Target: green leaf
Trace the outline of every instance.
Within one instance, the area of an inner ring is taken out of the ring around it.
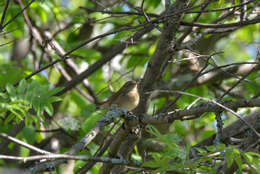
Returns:
[[[227,167],[230,168],[233,162],[233,160],[234,154],[232,149],[231,148],[227,148],[226,151],[225,155],[227,160]]]
[[[251,166],[254,159],[252,156],[247,153],[242,153],[243,158],[246,159],[247,163],[251,164]]]
[[[186,128],[185,127],[183,122],[178,120],[176,120],[173,124],[175,130],[180,136],[184,136],[188,134],[186,133],[188,133]]]
[[[197,151],[202,155],[206,155],[207,153],[207,151],[205,149],[201,148],[196,148]]]
[[[23,129],[23,134],[26,140],[29,144],[34,144],[35,142],[35,131],[34,127],[30,126],[26,127]]]
[[[235,155],[235,160],[238,166],[240,171],[242,171],[243,165],[243,164],[240,154],[239,155]]]
[[[78,55],[85,57],[87,61],[93,60],[97,60],[97,59],[101,58],[101,53],[98,51],[94,49],[86,48],[88,49],[84,48],[80,48],[78,49],[74,52]]]
[[[19,84],[17,88],[17,93],[19,94],[17,94],[19,99],[22,99],[25,93],[26,93],[27,85],[26,80],[24,79],[22,79]]]
[[[64,89],[64,87],[56,87],[58,88],[54,88],[48,91],[48,95],[51,96],[52,96]]]
[[[13,120],[13,118],[14,120],[16,116],[13,114],[9,114],[7,118],[5,119],[4,124],[7,124],[5,125],[9,124],[9,122]]]
[[[9,111],[10,111],[21,120],[23,120],[23,116],[14,109],[10,108],[9,107]]]
[[[155,127],[151,125],[147,125],[146,127],[146,131],[155,136],[156,137],[162,137],[162,135]]]
[[[2,64],[2,66],[0,61],[0,85],[1,85],[0,87],[4,87],[8,84],[12,84],[18,81],[22,78],[24,73],[20,67],[14,66],[10,64]],[[2,37],[1,35],[0,38]]]
[[[54,96],[46,99],[46,103],[50,103],[57,102],[63,100],[59,97]]]
[[[89,132],[96,124],[98,120],[102,117],[104,113],[103,113],[99,111],[95,112],[94,112],[89,116],[87,116],[87,120],[86,118],[82,125],[82,129],[84,134],[87,132]]]
[[[48,105],[44,106],[44,110],[51,116],[53,115],[54,111],[54,110],[51,104],[46,104]]]
[[[12,85],[8,84],[6,85],[6,89],[8,93],[11,97],[15,97],[15,99],[17,95],[16,90]]]

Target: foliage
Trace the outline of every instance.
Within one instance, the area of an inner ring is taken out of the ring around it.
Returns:
[[[7,124],[12,121],[16,121],[17,123],[22,120],[25,120],[26,123],[31,124],[31,122],[27,122],[34,117],[30,115],[30,109],[33,109],[37,116],[36,118],[42,116],[45,110],[50,116],[53,115],[53,107],[51,103],[56,102],[61,100],[57,97],[52,95],[62,89],[60,88],[48,89],[48,86],[39,84],[36,80],[31,83],[27,83],[23,78],[17,87],[12,86],[14,85],[8,84],[6,86],[6,92],[0,93],[0,114],[3,114],[7,112],[13,113],[7,116],[9,117],[4,118],[5,120],[4,124]],[[34,119],[35,122],[40,120]]]
[[[180,139],[176,133],[161,134],[154,126],[147,126],[147,132],[154,136],[154,138],[146,139],[148,145],[150,141],[155,141],[160,142],[164,144],[163,152],[158,153],[154,152],[150,154],[152,159],[146,162],[144,162],[143,166],[153,168],[154,173],[169,171],[175,171],[185,173],[194,173],[191,171],[195,171],[201,173],[217,173],[217,168],[224,164],[220,159],[225,158],[227,167],[229,168],[235,164],[239,166],[237,170],[238,173],[242,173],[243,169],[249,168],[249,170],[255,173],[259,173],[260,165],[259,161],[260,157],[258,153],[250,152],[244,152],[233,145],[228,147],[224,144],[219,144],[211,146],[207,146],[206,149],[202,148],[197,148],[193,150],[197,151],[196,160],[189,160],[189,155],[191,155],[186,153],[191,149],[187,147],[182,147],[180,143]]]
[[[149,141],[153,140],[164,143],[164,151],[159,153],[153,153],[151,154],[153,159],[153,161],[147,161],[142,165],[146,167],[157,168],[154,172],[162,172],[174,170],[173,171],[185,172],[185,170],[186,166],[185,161],[187,158],[187,149],[182,148],[179,144],[178,144],[180,140],[175,133],[161,134],[155,127],[151,126],[147,126],[147,132],[156,137],[156,138],[147,139],[147,144],[149,144]]]

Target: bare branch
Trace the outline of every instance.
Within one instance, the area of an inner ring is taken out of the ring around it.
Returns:
[[[44,154],[53,154],[53,153],[43,150],[31,145],[24,142],[8,135],[4,133],[0,133],[0,137],[2,137],[18,144],[31,150]]]

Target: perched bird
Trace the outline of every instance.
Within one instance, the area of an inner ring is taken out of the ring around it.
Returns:
[[[118,91],[111,96],[105,101],[101,103],[99,107],[102,108],[108,108],[113,104],[115,104],[120,107],[128,109],[130,111],[132,110],[138,105],[139,101],[139,95],[137,87],[137,82],[133,80],[129,81],[127,81]]]

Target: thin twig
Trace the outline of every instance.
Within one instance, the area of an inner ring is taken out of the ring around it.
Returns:
[[[75,160],[92,161],[101,162],[105,163],[118,164],[130,166],[135,167],[140,167],[141,165],[141,163],[136,161],[130,162],[126,160],[117,158],[99,157],[95,157],[84,155],[76,155],[58,154],[51,154],[47,155],[38,155],[26,157],[14,156],[0,155],[0,159],[5,159],[22,161],[25,163],[28,161],[33,161],[45,159],[71,159]]]
[[[260,17],[255,17],[254,19],[245,21],[241,21],[233,23],[223,24],[211,24],[199,23],[195,23],[183,22],[185,21],[180,22],[181,25],[188,26],[194,26],[202,28],[225,28],[236,27],[240,27],[251,24],[255,24],[260,22]]]
[[[241,78],[234,84],[223,94],[219,97],[219,101],[220,100],[233,89],[239,84],[242,82],[240,81],[242,81],[256,69],[257,65],[254,66],[254,67]]]
[[[0,32],[2,32],[3,26],[2,28],[5,18],[6,14],[10,1],[11,0],[7,0],[3,13],[1,18],[0,27]]]
[[[23,13],[23,11],[27,9],[35,0],[32,0],[20,11],[11,19],[5,24],[2,26],[1,30],[2,30],[13,21],[21,14]]]
[[[212,55],[210,56],[208,56],[205,64],[203,68],[194,76],[190,82],[186,85],[185,86],[182,90],[183,91],[184,91],[189,88],[189,87],[200,75],[206,68],[208,65],[209,60]],[[177,95],[175,99],[168,104],[163,108],[162,112],[166,112],[170,107],[176,103],[178,99],[183,95],[181,93]]]
[[[240,3],[240,4],[228,7],[222,8],[213,9],[209,10],[196,11],[186,12],[187,13],[208,13],[213,12],[224,11],[232,9],[243,6],[256,1],[257,0],[250,0],[252,1],[248,1],[244,3]]]
[[[9,140],[22,146],[34,151],[38,152],[42,154],[53,154],[53,153],[43,150],[31,145],[24,142],[20,140],[10,136],[4,133],[0,133],[0,137],[2,137]]]
[[[260,137],[260,135],[253,126],[252,126],[243,118],[238,114],[231,109],[218,102],[217,101],[202,97],[198,96],[194,94],[187,93],[182,91],[172,91],[178,93],[179,93],[183,95],[186,95],[194,97],[201,99],[205,101],[211,102],[215,104],[220,107],[236,116],[238,118],[246,124],[258,137],[259,139]]]

